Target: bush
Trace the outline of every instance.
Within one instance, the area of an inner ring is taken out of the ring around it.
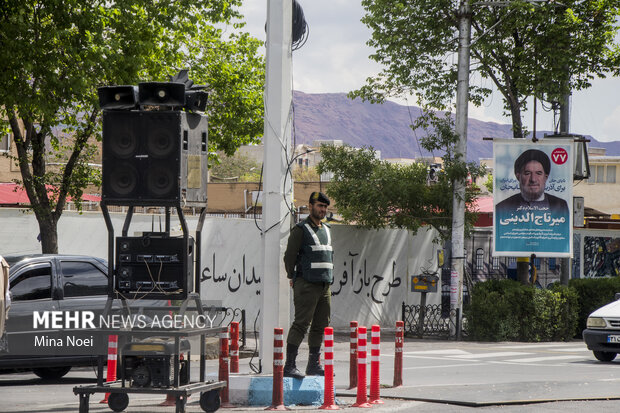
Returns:
[[[586,328],[587,317],[595,310],[613,301],[615,293],[620,291],[620,277],[606,277],[602,278],[571,279],[569,282],[569,287],[575,290],[578,296],[579,309],[578,318],[578,333],[580,334],[582,330]]]
[[[468,333],[469,337],[476,340],[491,341],[548,341],[569,340],[574,336],[577,328],[578,302],[576,291],[568,287],[556,286],[549,290],[539,289],[510,280],[492,280],[475,284],[471,296],[471,303],[465,313],[468,324]]]

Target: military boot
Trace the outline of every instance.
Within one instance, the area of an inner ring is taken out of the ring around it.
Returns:
[[[320,364],[320,355],[321,357],[320,347],[311,347],[310,350],[308,362],[306,370],[306,375],[317,376],[324,376],[325,374],[323,367]]]
[[[305,377],[304,374],[299,371],[296,366],[296,359],[298,351],[298,347],[287,343],[287,348],[286,361],[283,369],[283,373],[284,377],[291,377],[297,379],[302,379]]]

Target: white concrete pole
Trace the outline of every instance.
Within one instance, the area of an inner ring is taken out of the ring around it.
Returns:
[[[471,32],[471,11],[468,0],[462,0],[458,11],[459,19],[459,38],[457,83],[456,116],[455,128],[459,138],[455,153],[463,155],[461,161],[466,161],[469,93],[469,76]],[[456,290],[457,299],[454,308],[459,310],[458,317],[454,321],[460,333],[463,305],[464,249],[464,225],[465,203],[465,181],[454,181],[452,228],[452,248],[451,271],[453,275],[451,279],[459,284],[450,288]]]
[[[288,205],[292,205],[292,179],[286,179],[286,188],[284,183],[289,159],[292,153],[291,138],[292,88],[291,84],[292,2],[288,0],[267,0],[266,78],[265,87],[264,150],[263,174],[264,182],[263,189],[262,249],[263,265],[262,300],[259,335],[260,343],[259,355],[263,373],[271,373],[273,368],[273,333],[275,326],[289,330],[289,301],[290,289],[283,265],[283,256],[290,227],[290,217]]]

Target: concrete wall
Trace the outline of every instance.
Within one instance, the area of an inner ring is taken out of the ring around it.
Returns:
[[[207,191],[208,199],[208,212],[214,213],[225,212],[243,212],[252,206],[252,191],[259,191],[259,183],[238,182],[240,183],[208,183]],[[295,205],[299,207],[307,205],[310,195],[314,191],[325,191],[326,187],[326,182],[295,182],[294,187],[294,195]],[[335,212],[334,204],[332,202],[330,209]]]

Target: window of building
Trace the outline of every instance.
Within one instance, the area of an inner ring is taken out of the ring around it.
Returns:
[[[587,182],[591,183],[616,183],[616,165],[596,165],[591,168],[591,175]]]
[[[0,152],[6,152],[10,151],[10,134],[6,133],[8,134],[0,134]]]
[[[596,168],[596,183],[602,183],[606,182],[604,180],[605,177],[604,172],[604,165],[597,165]]]
[[[616,166],[607,165],[607,169],[606,180],[607,183],[616,183]]]
[[[484,269],[484,252],[482,248],[478,248],[476,251],[476,271],[481,273]]]
[[[554,258],[548,258],[548,269],[552,271],[556,269],[556,259]]]
[[[534,265],[538,271],[539,270],[540,270],[541,263],[541,259],[539,258],[534,258]]]
[[[499,270],[500,268],[500,261],[499,257],[493,257],[492,260],[492,269],[495,270]]]

